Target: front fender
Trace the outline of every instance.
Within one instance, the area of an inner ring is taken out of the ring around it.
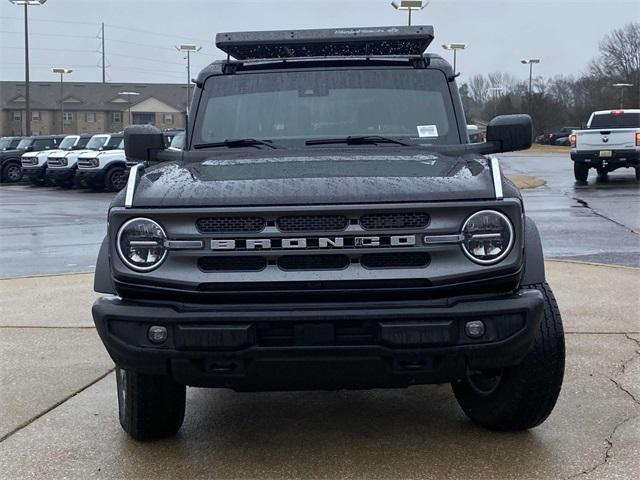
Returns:
[[[117,294],[112,279],[109,260],[109,252],[108,237],[105,237],[101,245],[96,263],[96,267],[94,279],[94,291],[106,294]]]
[[[521,285],[531,285],[541,283],[545,281],[545,271],[543,250],[540,235],[536,225],[531,218],[527,217],[525,219],[525,260],[524,273],[521,281]]]

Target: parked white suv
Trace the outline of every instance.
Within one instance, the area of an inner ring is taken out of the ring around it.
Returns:
[[[577,182],[583,183],[587,181],[589,168],[596,168],[599,176],[604,180],[609,172],[623,167],[635,169],[636,180],[640,180],[640,109],[627,109],[625,110],[615,110],[597,111],[592,114],[587,124],[587,129],[574,131],[570,136],[571,148],[571,158],[574,163],[574,175]]]
[[[80,184],[95,190],[100,190],[104,189],[115,192],[121,190],[126,184],[128,173],[126,167],[126,160],[124,150],[124,141],[122,135],[119,135],[119,141],[116,148],[108,151],[95,151],[86,153],[79,156],[78,161],[78,169],[76,175]]]
[[[74,184],[75,171],[77,168],[76,163],[77,159],[80,154],[88,151],[87,147],[91,140],[94,136],[90,134],[84,134],[80,135],[69,135],[64,138],[60,144],[58,149],[49,151],[46,159],[47,167],[45,174],[47,180],[51,183],[64,188],[72,188]]]

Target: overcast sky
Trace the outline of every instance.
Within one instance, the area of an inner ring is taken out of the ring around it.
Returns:
[[[396,12],[387,0],[48,0],[44,6],[29,7],[31,60],[31,78],[40,81],[55,80],[49,69],[53,66],[73,68],[69,81],[101,81],[98,31],[101,21],[105,23],[106,52],[108,79],[114,82],[180,82],[186,79],[185,62],[173,46],[181,42],[195,43],[204,47],[193,59],[192,77],[209,62],[223,56],[214,46],[215,33],[222,31],[396,25],[406,23],[406,12]],[[529,74],[527,68],[519,63],[521,58],[540,57],[543,63],[535,68],[536,75],[580,74],[597,51],[598,43],[605,34],[629,21],[640,21],[640,0],[432,0],[424,10],[413,14],[414,24],[430,24],[435,26],[436,39],[430,49],[450,59],[450,53],[440,48],[442,43],[465,42],[469,48],[457,57],[463,81],[473,74],[503,71],[523,79]],[[14,6],[6,0],[0,0],[0,80],[24,80],[23,7]]]

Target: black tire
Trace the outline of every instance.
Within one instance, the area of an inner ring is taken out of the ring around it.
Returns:
[[[539,426],[552,412],[560,392],[564,374],[565,352],[564,335],[560,311],[552,291],[548,284],[544,283],[523,287],[540,290],[545,298],[544,315],[538,333],[526,356],[519,365],[502,369],[500,372],[484,372],[477,376],[467,374],[466,378],[451,384],[458,403],[469,418],[484,427],[496,431],[520,431]],[[498,379],[493,384],[490,379]]]
[[[576,181],[582,183],[586,183],[588,178],[589,169],[590,168],[578,162],[574,162],[574,176]]]
[[[608,180],[608,171],[605,169],[607,168],[599,168],[597,169],[598,181],[603,182],[607,182]]]
[[[151,440],[169,437],[175,435],[183,423],[185,409],[186,387],[175,382],[169,376],[159,376],[142,374],[116,367],[116,374],[120,424],[127,434],[137,440]]]
[[[20,164],[16,162],[10,162],[6,164],[2,170],[2,181],[9,183],[17,183],[21,181],[23,176],[22,170]]]
[[[105,176],[105,189],[111,192],[116,192],[122,190],[126,185],[128,176],[125,166],[115,166],[110,168],[107,172]]]

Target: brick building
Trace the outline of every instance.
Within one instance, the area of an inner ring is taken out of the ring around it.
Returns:
[[[32,81],[30,85],[31,109],[31,129],[33,134],[56,134],[118,132],[131,123],[140,124],[154,124],[160,128],[185,128],[186,84],[93,83],[65,82],[63,91],[64,119],[61,123],[60,98],[60,84],[56,82],[42,82]],[[0,136],[23,135],[26,130],[24,82],[2,81],[0,85]],[[138,92],[138,96],[119,95],[122,92]]]

